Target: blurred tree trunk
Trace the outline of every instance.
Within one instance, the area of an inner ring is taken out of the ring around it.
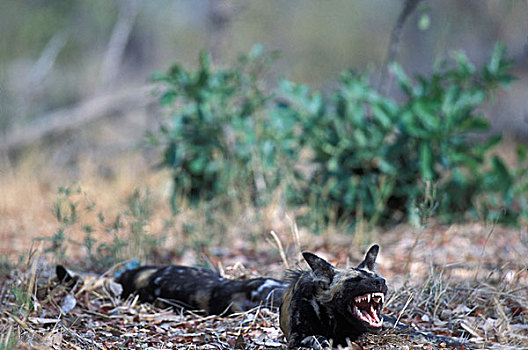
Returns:
[[[118,17],[109,40],[105,56],[102,65],[100,75],[100,87],[103,89],[108,89],[115,80],[119,72],[119,68],[122,62],[126,47],[136,19],[141,7],[141,2],[138,0],[123,0],[118,3]]]
[[[396,61],[397,57],[399,44],[401,39],[403,27],[410,15],[414,12],[418,5],[423,0],[405,0],[402,10],[399,15],[395,25],[392,30],[387,54],[386,56],[384,65],[379,82],[379,89],[382,94],[385,95],[389,92],[392,81],[388,71],[391,64]]]
[[[226,51],[231,46],[231,34],[230,30],[233,22],[237,16],[246,6],[244,3],[233,0],[210,0],[207,15],[207,48],[212,56],[213,62],[221,61]]]
[[[69,35],[67,31],[63,30],[55,34],[49,41],[41,53],[39,58],[33,66],[29,73],[25,87],[20,93],[19,108],[18,114],[21,116],[27,115],[31,109],[34,99],[34,97],[42,87],[42,83],[49,75],[56,63],[57,58],[67,43]]]
[[[141,86],[102,94],[98,96],[80,102],[78,105],[56,110],[45,115],[35,118],[36,121],[27,126],[20,126],[10,129],[8,134],[0,135],[0,152],[4,152],[13,153],[26,146],[33,144],[50,135],[63,133],[74,129],[79,128],[87,123],[113,115],[130,113],[130,111],[144,108],[156,101],[149,93],[153,87],[149,86]]]

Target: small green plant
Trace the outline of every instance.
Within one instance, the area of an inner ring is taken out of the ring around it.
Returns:
[[[50,246],[45,249],[45,253],[52,253],[59,262],[65,260],[68,241],[66,231],[79,221],[79,202],[77,201],[77,197],[82,194],[80,187],[74,189],[70,187],[59,187],[57,199],[53,205],[52,210],[59,224],[59,227],[53,236],[46,238],[42,238],[41,240],[50,242]]]
[[[60,187],[58,190],[59,196],[53,206],[54,213],[58,221],[59,222],[67,226],[70,226],[74,224],[78,221],[78,209],[77,207],[78,203],[72,200],[72,194],[81,194],[81,190],[78,186],[75,190],[69,187]]]
[[[18,312],[20,315],[24,315],[28,314],[32,309],[33,311],[34,306],[31,295],[26,291],[18,287],[12,287],[11,291],[15,297],[15,303],[17,306]]]
[[[10,350],[15,349],[18,342],[18,335],[16,331],[14,330],[12,326],[10,326],[6,331],[5,333],[0,334],[0,350]],[[5,328],[7,327],[3,327],[1,328]]]
[[[482,176],[479,183],[480,187],[480,192],[475,201],[479,215],[484,218],[495,221],[504,221],[516,223],[521,219],[528,220],[528,159],[525,145],[519,145],[517,151],[517,159],[515,167],[508,167],[500,157],[495,156],[491,158],[489,168]]]
[[[147,230],[146,227],[150,221],[154,211],[152,196],[149,189],[145,189],[144,193],[137,188],[129,198],[128,203],[128,210],[124,213],[129,219],[129,256],[142,260],[145,260],[151,252],[153,250],[157,248],[163,240],[164,236],[159,237],[151,235]]]
[[[83,242],[79,244],[85,248],[90,267],[97,271],[102,271],[106,270],[118,262],[123,260],[125,255],[124,252],[127,246],[126,241],[117,235],[113,235],[113,240],[109,243],[99,242],[89,233],[87,233]]]
[[[147,227],[154,213],[154,203],[149,190],[141,191],[136,189],[130,197],[127,204],[127,208],[112,221],[106,220],[103,212],[96,212],[96,206],[79,187],[73,189],[69,187],[60,187],[58,193],[58,197],[53,207],[53,211],[59,223],[59,227],[54,235],[48,238],[39,239],[45,241],[50,245],[45,249],[45,253],[51,253],[57,261],[63,262],[68,259],[67,251],[72,245],[84,249],[87,259],[82,261],[90,268],[97,271],[104,271],[121,261],[132,258],[146,260],[154,249],[155,251],[165,237],[152,234],[148,232]],[[84,233],[83,239],[79,242],[70,238],[73,231],[80,231]]]

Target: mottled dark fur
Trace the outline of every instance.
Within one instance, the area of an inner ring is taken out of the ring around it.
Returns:
[[[304,347],[323,348],[328,346],[331,341],[333,345],[346,345],[348,339],[352,341],[356,339],[365,332],[375,332],[381,328],[382,319],[380,313],[387,288],[385,281],[374,272],[374,265],[379,249],[378,245],[373,245],[367,253],[363,262],[355,268],[345,269],[337,269],[325,260],[309,252],[302,254],[313,271],[291,271],[288,280],[289,286],[283,297],[280,309],[280,326],[287,338],[289,348]],[[355,313],[355,308],[359,308],[358,312],[364,311],[363,317],[370,321],[361,320]],[[371,305],[376,311],[369,312]]]
[[[177,306],[192,310],[202,310],[209,314],[225,314],[246,311],[261,304],[272,306],[278,306],[286,285],[280,281],[268,278],[259,278],[244,280],[233,280],[222,277],[215,272],[204,268],[171,265],[166,267],[146,266],[124,272],[117,280],[123,287],[122,297],[126,298],[131,294],[137,294],[140,301],[151,302],[161,300]]]

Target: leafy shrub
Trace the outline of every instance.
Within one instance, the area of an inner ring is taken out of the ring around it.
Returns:
[[[425,180],[435,184],[439,202],[437,210],[439,217],[447,220],[462,219],[468,211],[476,214],[477,197],[495,196],[504,200],[507,213],[502,219],[516,219],[519,211],[513,210],[514,194],[512,174],[501,158],[495,155],[487,164],[489,150],[500,141],[499,135],[484,139],[475,137],[476,133],[488,131],[488,122],[478,111],[478,107],[490,97],[497,87],[507,85],[512,79],[509,75],[510,62],[504,58],[504,46],[497,45],[488,64],[478,72],[463,54],[456,54],[454,64],[444,62],[428,77],[420,76],[414,82],[407,77],[398,64],[391,66],[404,97],[402,102],[380,95],[370,84],[368,77],[346,72],[341,75],[340,84],[328,101],[322,101],[318,94],[312,94],[296,86],[297,105],[304,105],[309,112],[299,113],[299,119],[303,124],[303,136],[312,151],[317,169],[304,198],[315,198],[316,209],[332,208],[341,217],[363,216],[373,224],[390,219],[400,219],[415,215],[416,202],[420,199]],[[496,218],[496,213],[486,212],[486,218]]]
[[[266,54],[260,46],[256,46],[249,55],[240,57],[235,67],[215,70],[211,65],[209,55],[203,51],[200,55],[198,71],[188,71],[178,64],[171,67],[167,73],[158,73],[153,76],[154,81],[162,83],[164,87],[158,102],[163,106],[168,107],[172,120],[161,128],[159,135],[154,135],[152,140],[164,144],[163,164],[173,170],[174,187],[172,199],[173,210],[176,210],[178,197],[183,196],[195,203],[200,199],[210,200],[221,195],[234,199],[238,199],[245,194],[256,200],[269,187],[278,182],[278,174],[274,172],[279,157],[275,142],[285,130],[269,118],[266,107],[273,94],[266,88],[261,76],[276,54]]]
[[[382,96],[371,84],[368,76],[348,71],[341,74],[338,87],[326,96],[304,85],[282,80],[274,91],[266,88],[261,76],[271,59],[259,46],[247,56],[243,56],[235,67],[213,70],[206,54],[201,53],[199,69],[195,72],[185,70],[179,65],[173,66],[168,73],[155,75],[154,80],[165,84],[159,103],[169,108],[172,118],[153,139],[165,145],[163,163],[172,169],[175,184],[172,202],[175,208],[180,194],[194,202],[200,199],[227,198],[235,200],[248,193],[255,199],[260,199],[287,180],[291,202],[312,207],[312,218],[324,222],[332,218],[351,220],[357,218],[366,219],[371,225],[416,218],[418,203],[423,201],[425,185],[436,194],[437,203],[430,204],[440,218],[447,221],[466,218],[468,213],[475,218],[516,220],[521,213],[526,213],[527,205],[522,194],[526,194],[526,166],[511,170],[499,156],[489,157],[490,150],[500,141],[500,137],[476,137],[489,129],[488,121],[479,113],[479,107],[489,99],[498,87],[507,86],[512,79],[509,74],[510,61],[505,58],[505,47],[497,44],[487,65],[478,71],[462,53],[454,54],[454,60],[442,62],[430,75],[410,79],[397,63],[391,67],[399,87],[401,98]]]

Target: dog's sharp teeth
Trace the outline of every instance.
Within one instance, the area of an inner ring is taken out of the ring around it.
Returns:
[[[368,303],[372,302],[371,301],[371,294],[368,294],[367,297]]]

